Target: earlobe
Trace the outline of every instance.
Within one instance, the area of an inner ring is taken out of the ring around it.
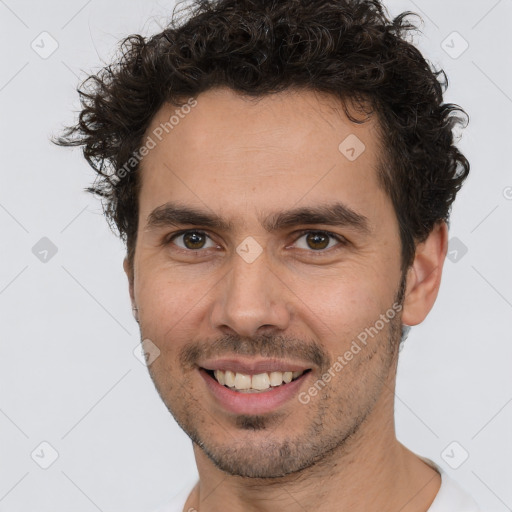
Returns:
[[[409,326],[417,325],[424,320],[432,308],[437,297],[441,282],[442,271],[447,251],[448,239],[448,229],[445,221],[441,221],[436,224],[426,240],[417,245],[414,261],[407,274],[407,286],[403,306],[402,323]]]

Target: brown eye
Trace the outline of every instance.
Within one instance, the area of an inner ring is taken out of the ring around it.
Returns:
[[[170,238],[167,242],[173,244],[184,250],[192,251],[197,250],[210,248],[215,246],[207,234],[201,231],[194,230],[184,231],[186,232],[177,233]],[[206,245],[209,240],[212,245],[208,246]]]
[[[191,232],[183,235],[183,241],[185,246],[190,249],[198,249],[202,248],[205,242],[205,238],[203,234],[196,232]]]
[[[331,249],[335,250],[344,246],[348,243],[341,235],[336,235],[336,234],[324,231],[316,231],[308,230],[300,233],[300,236],[295,243],[300,249],[304,249],[312,253],[318,252],[319,254],[328,253],[327,249]]]
[[[324,249],[328,246],[330,241],[328,236],[326,234],[319,232],[311,232],[306,235],[306,239],[309,247],[315,250],[320,250]]]

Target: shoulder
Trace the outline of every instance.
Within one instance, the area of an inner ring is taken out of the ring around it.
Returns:
[[[424,461],[441,474],[441,486],[435,498],[427,512],[481,512],[477,504],[469,494],[454,480],[440,467],[430,460],[422,457]]]

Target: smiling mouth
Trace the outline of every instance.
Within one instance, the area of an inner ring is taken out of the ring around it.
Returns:
[[[208,374],[220,384],[234,391],[242,393],[260,393],[284,386],[289,383],[296,380],[311,371],[310,369],[299,371],[287,371],[283,372],[279,371],[265,372],[253,375],[227,370],[210,370],[204,369]]]

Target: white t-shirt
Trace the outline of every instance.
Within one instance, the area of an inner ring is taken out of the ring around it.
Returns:
[[[441,486],[433,502],[427,512],[481,512],[475,501],[452,479],[448,475],[444,470],[428,459],[422,458],[424,461],[438,471],[441,475]],[[153,512],[183,512],[186,501],[190,493],[197,482],[197,479],[186,484],[179,493],[174,496],[172,500],[161,506]],[[184,512],[198,512],[191,508],[188,510]]]

